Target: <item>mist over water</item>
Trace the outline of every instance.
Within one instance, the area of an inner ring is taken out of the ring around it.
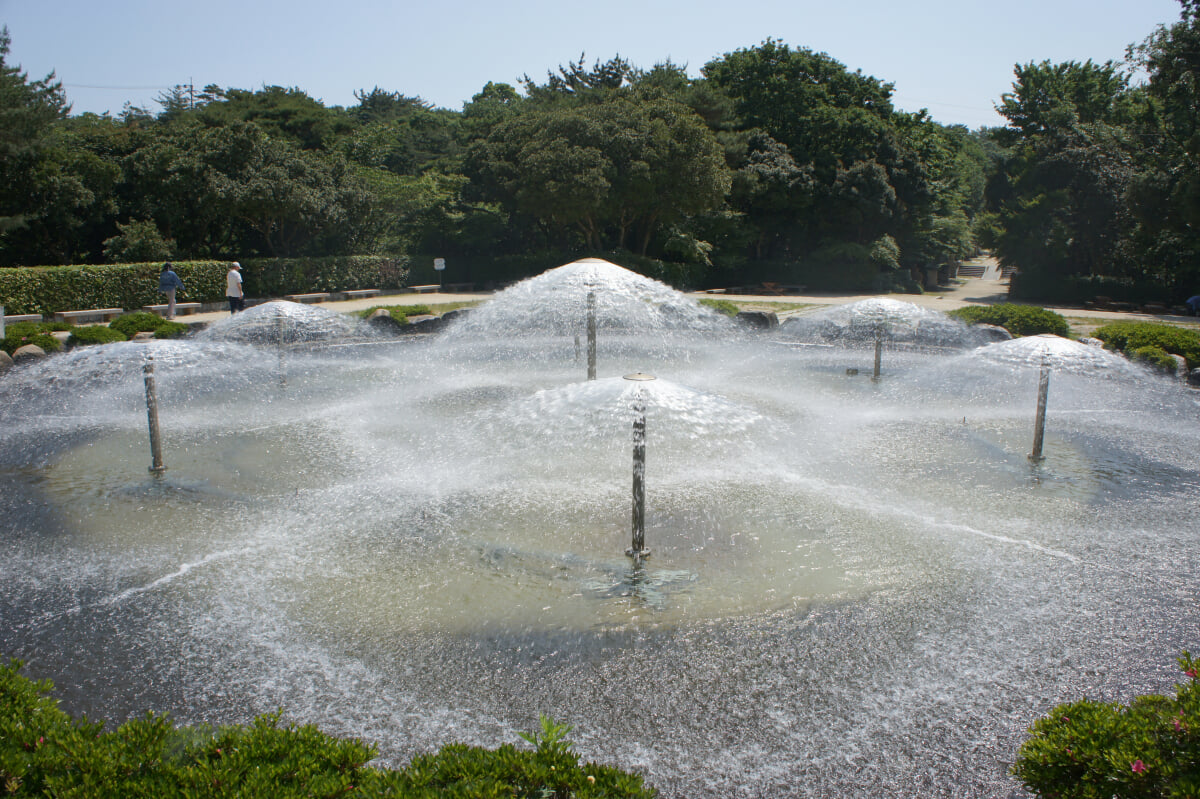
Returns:
[[[333,314],[284,302],[262,312],[260,337],[250,311],[189,340],[84,348],[6,373],[0,389],[0,654],[25,659],[29,675],[52,678],[66,710],[115,721],[164,710],[179,723],[237,723],[282,707],[287,718],[378,743],[383,764],[398,764],[453,740],[493,747],[535,727],[540,712],[568,724],[582,756],[640,771],[667,796],[1020,796],[1007,771],[1029,724],[1058,702],[1172,690],[1178,651],[1198,647],[1198,394],[1073,341],[975,343],[969,328],[888,300],[887,314],[833,336],[826,318],[751,334],[664,286],[600,261],[584,261],[515,285],[436,336],[378,339]],[[646,396],[646,562],[636,570],[629,559],[632,391]],[[154,355],[167,474],[151,477],[141,365]],[[1044,462],[1029,463],[1039,369],[1052,363]],[[589,382],[581,353],[588,291],[596,295],[599,374]],[[876,324],[924,336],[888,335],[880,381],[870,380]],[[631,371],[656,375],[648,384],[622,380]]]

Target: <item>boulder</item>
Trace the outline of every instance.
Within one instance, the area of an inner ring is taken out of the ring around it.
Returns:
[[[42,348],[34,344],[26,344],[14,351],[12,358],[13,362],[18,362],[45,357],[46,353]]]
[[[1192,386],[1200,387],[1200,368],[1190,370],[1187,379],[1188,384]]]
[[[744,326],[759,329],[770,329],[778,327],[780,323],[776,313],[769,311],[739,311],[736,316],[736,320]]]
[[[971,329],[979,333],[987,343],[991,343],[1011,340],[1014,336],[1004,327],[983,323],[971,324]]]
[[[151,331],[141,331],[136,333],[135,333],[131,340],[134,341],[141,341],[141,342],[154,340],[155,334]]]
[[[367,320],[368,325],[373,329],[380,332],[395,335],[404,332],[404,327],[395,319],[390,314],[387,310],[381,308],[373,312]]]
[[[0,349],[0,373],[11,367],[14,363],[12,357],[6,352]]]
[[[1079,342],[1086,345],[1100,348],[1104,348],[1104,341],[1100,339],[1092,337],[1084,337],[1079,339]]]

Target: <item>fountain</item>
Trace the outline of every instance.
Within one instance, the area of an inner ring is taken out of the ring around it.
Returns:
[[[873,318],[861,337],[801,335],[805,319],[753,334],[664,286],[600,261],[581,261],[512,286],[435,336],[373,337],[341,318],[305,306],[250,309],[192,339],[86,347],[10,370],[0,382],[0,653],[25,659],[31,676],[52,678],[67,710],[116,721],[159,710],[181,723],[234,723],[282,707],[286,717],[379,743],[382,763],[397,763],[453,740],[494,747],[535,726],[539,712],[568,724],[583,756],[642,771],[667,796],[1009,796],[1020,793],[1006,770],[1030,723],[1056,703],[1082,696],[1119,700],[1172,687],[1174,656],[1200,638],[1195,572],[1200,491],[1196,394],[1101,350],[1024,340],[971,347],[967,328],[942,317],[912,326],[888,319],[885,380],[847,379],[844,369],[874,343]],[[629,447],[637,391],[647,410],[643,533],[653,557],[630,560]],[[143,363],[152,352],[166,472],[147,474]],[[1047,359],[1054,371],[1041,463],[1026,460],[1037,375]],[[585,329],[588,287],[596,294],[596,377],[586,380],[574,344]],[[286,387],[277,379],[276,318],[285,317],[289,339]]]

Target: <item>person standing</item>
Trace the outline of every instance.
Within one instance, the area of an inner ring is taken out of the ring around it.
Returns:
[[[175,319],[176,301],[176,291],[182,292],[185,288],[183,283],[172,267],[171,261],[163,264],[159,280],[159,292],[165,294],[167,299],[167,308],[166,319],[171,320]]]
[[[243,281],[240,272],[241,267],[239,262],[233,262],[232,266],[227,274],[227,299],[229,303],[231,314],[244,310],[244,302]]]

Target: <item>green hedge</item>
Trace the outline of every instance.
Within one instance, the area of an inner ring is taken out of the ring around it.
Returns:
[[[49,315],[56,311],[119,307],[139,311],[143,306],[163,303],[164,297],[158,291],[158,279],[162,263],[0,268],[0,304],[11,315],[35,313]],[[250,297],[278,297],[286,294],[369,288],[393,289],[405,285],[408,273],[405,263],[394,259],[375,256],[348,256],[323,258],[258,259],[242,262],[245,294]],[[177,300],[208,303],[224,301],[229,261],[174,262],[174,268],[187,288]]]
[[[278,713],[257,718],[250,726],[175,729],[164,717],[149,715],[105,732],[103,723],[72,720],[49,696],[50,682],[32,682],[19,673],[20,663],[0,664],[0,794],[17,797],[86,797],[99,799],[133,797],[253,797],[260,799],[315,797],[461,797],[552,797],[652,799],[658,794],[639,777],[609,766],[581,762],[564,736],[569,730],[542,717],[542,732],[521,736],[535,747],[531,752],[506,744],[494,750],[451,744],[434,754],[418,756],[405,769],[387,770],[369,766],[377,750],[363,741],[336,739],[311,726],[281,725]]]
[[[1103,296],[1117,302],[1125,302],[1141,305],[1152,303],[1182,304],[1186,296],[1171,288],[1160,284],[1134,281],[1129,279],[1103,276],[1071,276],[1045,275],[1029,272],[1019,272],[1012,275],[1010,281],[1009,296],[1015,299],[1080,306],[1098,296]]]
[[[949,311],[948,315],[970,324],[988,324],[1003,327],[1014,336],[1027,336],[1048,333],[1065,337],[1070,334],[1069,324],[1063,316],[1055,312],[1038,307],[1006,303],[991,305],[969,306]]]
[[[1105,347],[1129,354],[1136,350],[1148,347],[1157,347],[1169,353],[1179,355],[1186,359],[1189,369],[1200,368],[1200,331],[1150,322],[1118,322],[1098,328],[1093,335],[1105,342]]]

